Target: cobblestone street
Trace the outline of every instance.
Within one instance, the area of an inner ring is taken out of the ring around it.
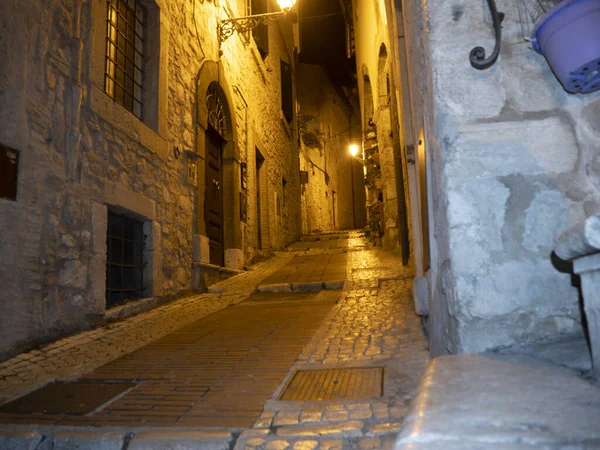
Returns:
[[[291,249],[239,276],[212,286],[209,293],[187,297],[138,316],[62,340],[38,350],[23,354],[0,365],[0,394],[6,411],[0,415],[5,430],[19,424],[35,424],[60,430],[65,426],[77,425],[94,439],[94,431],[126,427],[138,435],[139,427],[151,427],[168,434],[167,427],[199,431],[198,438],[220,439],[239,449],[295,449],[390,448],[401,426],[412,394],[428,360],[426,341],[412,303],[410,271],[394,255],[368,247],[365,239],[356,231],[347,236],[322,239],[303,239],[303,254]],[[11,412],[9,401],[58,379],[92,383],[131,383],[132,388],[86,414]],[[306,281],[305,274],[316,277],[327,273],[327,269],[344,282],[345,290],[325,290],[318,292],[254,292],[266,279]],[[351,373],[371,368],[384,375],[378,383],[382,391],[376,394],[342,396],[341,390],[361,381],[349,378],[333,381],[331,373]],[[316,372],[322,390],[330,400],[313,399],[305,389],[302,401],[279,400],[295,374]],[[326,242],[335,243],[328,256]],[[320,253],[314,256],[305,256],[315,249]],[[223,430],[217,436],[211,429]],[[315,266],[315,256],[322,263]]]

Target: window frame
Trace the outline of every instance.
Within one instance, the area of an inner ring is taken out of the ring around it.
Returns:
[[[144,39],[147,27],[146,22],[147,11],[141,0],[107,0],[105,68],[104,79],[104,90],[112,98],[141,120],[143,116],[143,81],[145,56]],[[134,23],[132,27],[130,21]],[[120,90],[121,95],[117,95]]]
[[[292,65],[286,62],[282,59],[280,59],[280,80],[281,110],[288,124],[292,124],[295,116],[295,111],[293,74]],[[287,72],[290,76],[284,79],[284,70],[287,66]]]
[[[144,221],[130,214],[125,213],[117,208],[109,207],[107,215],[106,286],[106,309],[117,307],[127,303],[147,297],[148,284],[144,274],[146,266],[147,236],[144,231]],[[126,228],[131,228],[128,236]],[[126,252],[126,247],[130,247],[130,252]],[[120,296],[120,301],[114,298]],[[126,279],[133,283],[128,283]]]
[[[138,0],[146,10],[145,25],[147,31],[144,37],[144,58],[142,92],[142,118],[137,117],[109,96],[104,90],[106,61],[107,5],[107,0],[91,0],[92,10],[92,23],[90,51],[85,53],[89,56],[90,69],[89,74],[91,108],[97,114],[123,132],[137,135],[145,146],[147,145],[157,152],[164,153],[167,142],[157,138],[152,132],[163,138],[168,138],[168,64],[170,24],[168,12],[164,0]]]
[[[261,24],[251,30],[250,34],[263,61],[269,56],[269,23]],[[248,0],[247,7],[249,11],[248,15],[264,14],[269,12],[269,0]],[[259,9],[255,6],[260,4]]]

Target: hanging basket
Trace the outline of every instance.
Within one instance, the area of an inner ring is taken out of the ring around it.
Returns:
[[[600,90],[600,0],[565,0],[553,8],[539,19],[533,31],[532,42],[534,50],[546,57],[548,63],[566,91],[573,93],[588,93]]]

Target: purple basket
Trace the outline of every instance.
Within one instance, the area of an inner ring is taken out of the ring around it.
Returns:
[[[535,51],[545,56],[551,68],[564,87],[566,91],[573,93],[588,93],[600,90],[600,0],[565,0],[553,8],[540,18],[533,31],[532,42]]]

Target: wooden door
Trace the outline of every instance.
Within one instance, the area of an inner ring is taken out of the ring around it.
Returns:
[[[418,160],[419,182],[420,210],[422,230],[421,229],[423,246],[423,268],[425,272],[430,267],[430,251],[429,230],[427,181],[427,177],[426,154],[424,134],[422,130],[418,148]]]
[[[257,147],[256,149],[256,191],[257,213],[257,220],[258,242],[258,248],[263,249],[262,221],[261,208],[262,210],[261,197],[261,184],[263,183],[262,178],[264,176],[262,173],[262,167],[264,162],[264,158]]]
[[[223,138],[212,127],[208,127],[206,134],[205,208],[205,216],[206,232],[210,242],[210,263],[215,265],[224,266],[224,243],[223,220],[223,199],[222,176],[222,150],[224,142]]]

